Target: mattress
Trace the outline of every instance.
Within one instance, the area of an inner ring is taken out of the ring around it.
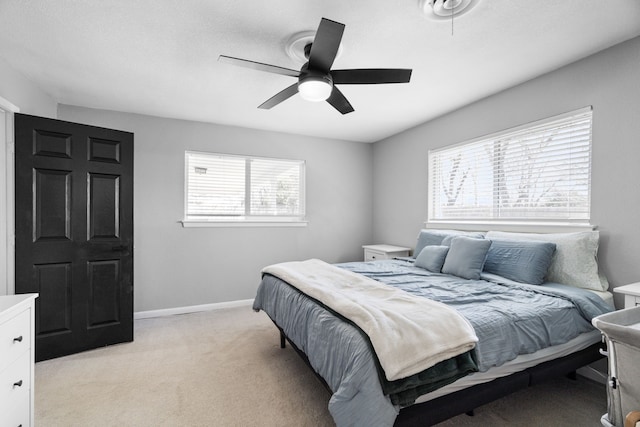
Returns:
[[[479,339],[475,352],[478,368],[482,372],[516,358],[520,354],[530,354],[544,348],[569,341],[583,332],[593,331],[590,318],[611,310],[599,295],[588,290],[547,282],[542,285],[529,285],[517,282],[492,274],[483,274],[481,280],[468,280],[449,275],[429,272],[414,266],[412,260],[399,259],[386,261],[345,263],[336,265],[415,295],[431,299],[451,306],[470,321]]]
[[[608,291],[599,291],[591,290],[589,291],[597,295],[605,301],[609,307],[613,310],[615,310],[614,299],[614,298],[612,293]]]
[[[478,372],[471,374],[437,390],[418,397],[415,403],[421,403],[474,386],[479,384],[486,383],[498,378],[504,377],[548,361],[562,357],[584,349],[603,340],[600,331],[594,330],[583,333],[567,342],[556,346],[547,347],[530,354],[521,355],[512,360],[507,362],[500,366],[494,367],[484,372]],[[613,309],[615,309],[613,294],[607,291],[589,291],[603,299],[603,301]]]
[[[544,362],[556,359],[586,348],[602,340],[599,331],[594,330],[582,334],[563,344],[545,348],[533,353],[519,356],[512,360],[507,362],[500,366],[492,368],[484,372],[478,372],[471,374],[435,391],[421,396],[417,398],[415,403],[422,403],[473,386],[484,383],[519,372]]]

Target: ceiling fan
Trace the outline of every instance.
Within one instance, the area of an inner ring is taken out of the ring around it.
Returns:
[[[297,93],[305,100],[318,102],[325,100],[343,115],[355,111],[343,93],[334,85],[339,84],[372,84],[395,83],[409,83],[412,69],[358,69],[330,70],[338,52],[345,25],[328,19],[322,18],[312,43],[307,44],[304,48],[304,54],[308,61],[302,67],[299,71],[249,60],[220,55],[218,61],[254,69],[298,78],[298,82],[291,85],[264,102],[257,108],[270,109]]]

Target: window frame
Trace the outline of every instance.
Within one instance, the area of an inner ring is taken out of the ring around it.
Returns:
[[[496,229],[503,230],[547,232],[578,230],[591,230],[595,228],[591,223],[592,162],[593,138],[593,110],[592,105],[579,109],[510,128],[459,143],[436,149],[429,150],[427,161],[429,171],[427,185],[427,218],[424,224],[429,228],[449,228],[453,226],[460,229],[475,230],[481,229],[486,230]],[[434,171],[431,166],[433,153],[437,153],[450,149],[458,149],[466,145],[478,144],[484,141],[505,139],[528,129],[534,129],[546,124],[586,114],[590,114],[590,124],[588,153],[588,211],[586,219],[555,218],[545,219],[538,218],[520,219],[496,218],[470,218],[466,219],[448,218],[436,219],[432,216],[434,212],[433,175]]]
[[[186,228],[219,227],[305,227],[308,223],[306,216],[306,161],[304,160],[234,154],[215,152],[209,152],[193,150],[184,150],[184,186],[183,219],[179,222]],[[286,162],[296,163],[299,167],[299,187],[300,215],[260,215],[246,214],[250,210],[251,190],[251,182],[245,179],[245,215],[189,215],[188,211],[189,185],[189,154],[227,158],[240,159],[245,161],[244,171],[245,177],[250,178],[250,165],[252,160]]]

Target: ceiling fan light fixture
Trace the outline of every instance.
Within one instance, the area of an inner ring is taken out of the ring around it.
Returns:
[[[345,25],[326,18],[322,18],[312,41],[306,40],[303,46],[302,40],[296,41],[297,50],[302,47],[305,59],[309,61],[303,64],[299,72],[292,69],[244,59],[221,55],[218,60],[224,62],[253,69],[291,77],[297,77],[298,81],[285,88],[258,106],[259,109],[270,109],[298,93],[305,100],[316,102],[325,101],[341,114],[348,114],[355,110],[343,93],[333,84],[366,84],[409,83],[412,69],[367,68],[357,69],[345,69],[331,70],[336,58],[340,51],[340,46]]]
[[[301,97],[305,100],[313,102],[320,102],[328,99],[333,89],[333,83],[330,76],[314,75],[308,75],[306,76],[301,76],[298,83],[298,91]]]

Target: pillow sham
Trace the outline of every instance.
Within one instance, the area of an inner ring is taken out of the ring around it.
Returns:
[[[452,238],[449,250],[446,256],[444,264],[442,268],[442,273],[455,275],[462,278],[469,279],[478,280],[483,269],[487,253],[492,243],[490,240],[474,238],[462,236]]]
[[[556,247],[555,243],[521,240],[499,239],[491,239],[492,243],[488,251],[484,267],[485,272],[498,275],[505,278],[519,282],[538,285],[543,283],[548,270],[551,264]]]
[[[448,230],[444,229],[442,230],[422,229],[418,236],[413,256],[415,258],[419,255],[424,247],[434,245],[438,246],[443,244],[443,239],[449,236],[467,236],[477,238],[483,238],[484,234],[480,232],[468,232],[456,230]]]
[[[429,245],[423,248],[419,255],[416,258],[414,265],[432,272],[440,273],[446,257],[449,250],[448,246]]]
[[[546,276],[546,280],[572,286],[599,291],[606,291],[609,285],[605,276],[598,272],[597,255],[599,240],[599,231],[591,231],[568,233],[551,233],[547,234],[503,232],[499,231],[488,231],[486,237],[488,239],[508,239],[529,240],[550,242],[556,244],[556,250]]]

